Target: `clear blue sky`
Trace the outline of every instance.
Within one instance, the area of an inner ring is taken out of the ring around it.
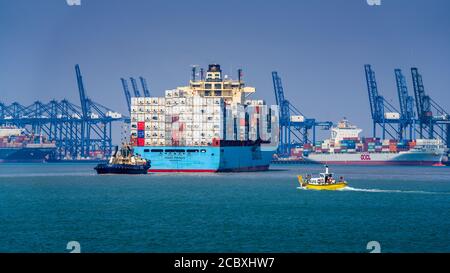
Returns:
[[[398,106],[394,75],[394,68],[402,68],[407,76],[411,95],[410,66],[417,66],[423,75],[426,91],[446,108],[450,109],[450,0],[382,0],[382,5],[377,7],[368,6],[365,0],[322,0],[282,1],[230,0],[219,1],[81,0],[82,6],[68,6],[65,0],[0,0],[0,100],[7,103],[15,101],[28,104],[34,101],[66,98],[79,103],[73,65],[80,63],[88,95],[96,101],[122,112],[127,112],[119,77],[143,75],[147,78],[153,95],[163,95],[164,90],[185,84],[189,78],[191,64],[207,65],[212,62],[220,63],[227,74],[236,75],[235,69],[242,67],[248,84],[256,87],[258,96],[274,103],[270,71],[277,70],[282,77],[287,97],[308,116],[323,120],[336,121],[345,116],[365,130],[365,135],[370,133],[370,116],[363,66],[367,62],[374,66],[381,94]]]

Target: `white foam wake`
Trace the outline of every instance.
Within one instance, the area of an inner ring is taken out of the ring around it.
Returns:
[[[422,191],[418,191],[398,190],[393,190],[373,189],[355,188],[351,187],[347,186],[347,187],[340,189],[336,190],[339,191],[349,191],[360,192],[379,193],[399,193],[418,194],[441,194],[450,195],[450,192],[436,192]],[[301,187],[297,187],[297,189],[302,190],[308,190],[308,189]]]
[[[381,193],[401,193],[420,194],[450,194],[450,193],[446,192],[436,192],[422,191],[418,191],[398,190],[391,190],[375,189],[371,189],[355,188],[347,186],[339,191],[351,191],[362,192]]]

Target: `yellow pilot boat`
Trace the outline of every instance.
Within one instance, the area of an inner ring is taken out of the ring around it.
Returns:
[[[324,166],[326,167],[325,173],[320,173],[320,177],[312,177],[308,174],[305,179],[300,175],[298,176],[298,180],[301,188],[315,190],[337,190],[345,188],[347,185],[347,183],[342,176],[337,182],[332,173],[329,173],[328,166]]]

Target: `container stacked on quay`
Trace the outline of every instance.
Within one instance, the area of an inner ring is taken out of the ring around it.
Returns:
[[[209,65],[205,78],[202,74],[199,81],[193,78],[188,86],[165,91],[165,97],[153,97],[149,98],[139,97],[132,98],[131,113],[131,135],[130,140],[135,153],[152,162],[149,172],[211,172],[256,171],[267,170],[278,145],[279,131],[279,111],[276,105],[268,106],[261,100],[248,100],[247,97],[255,92],[255,88],[245,86],[239,74],[239,80],[232,80],[227,77],[222,77],[222,72],[218,64]]]
[[[400,140],[382,140],[379,138],[360,138],[359,134],[363,131],[344,119],[337,126],[332,128],[331,138],[324,141],[315,142],[316,145],[306,144],[301,148],[294,148],[291,152],[292,158],[301,158],[306,162],[326,164],[370,165],[442,165],[442,160],[446,149],[441,140],[433,139]]]
[[[43,136],[31,135],[26,133],[24,129],[13,126],[0,126],[0,162],[43,162],[52,158],[56,150],[56,144],[47,140]]]

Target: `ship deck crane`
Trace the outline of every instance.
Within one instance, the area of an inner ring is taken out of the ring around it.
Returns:
[[[304,117],[306,116],[286,99],[281,79],[276,71],[272,72],[272,77],[276,101],[276,102],[280,109],[280,117],[279,121],[280,129],[280,143],[277,154],[281,157],[286,157],[290,155],[291,148],[310,142],[309,135],[310,130],[312,130],[312,141],[314,144],[316,136],[316,127],[320,127],[324,129],[330,129],[333,123],[329,121],[323,122],[316,121],[315,119]],[[303,117],[302,120],[296,121],[292,120],[291,117],[296,115]]]

